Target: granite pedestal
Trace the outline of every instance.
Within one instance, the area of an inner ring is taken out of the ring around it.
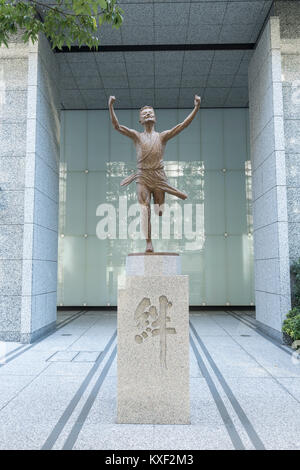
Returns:
[[[181,260],[177,254],[147,254],[128,255],[126,262],[126,279],[119,280],[118,301],[118,364],[117,419],[119,423],[186,424],[190,423],[189,386],[189,299],[188,276],[181,275]]]

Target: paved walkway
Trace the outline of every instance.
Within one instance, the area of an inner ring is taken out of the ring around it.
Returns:
[[[116,409],[116,313],[95,311],[79,312],[60,312],[57,331],[33,345],[21,345],[17,343],[0,343],[0,449],[264,449],[300,449],[300,363],[293,359],[287,348],[278,345],[257,332],[249,316],[238,312],[191,313],[191,425],[119,425],[115,423]]]

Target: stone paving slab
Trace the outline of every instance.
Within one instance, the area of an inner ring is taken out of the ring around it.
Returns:
[[[65,350],[63,351],[58,351],[51,355],[47,360],[49,362],[71,362],[79,353],[76,351],[71,351]]]
[[[38,426],[41,421],[45,422],[57,420],[66,407],[76,391],[80,382],[80,378],[75,377],[51,376],[40,375],[18,394],[0,413],[0,423],[21,423],[25,426],[34,421]]]
[[[300,377],[284,378],[281,377],[277,378],[277,381],[284,386],[293,397],[300,402]]]
[[[300,416],[300,402],[296,400],[283,389],[278,382],[271,377],[267,378],[259,378],[239,377],[241,378],[228,379],[229,386],[253,425],[258,435],[267,449],[300,449],[300,434],[299,430]]]
[[[36,376],[40,373],[47,368],[47,363],[43,360],[35,362],[25,362],[23,364],[20,360],[18,363],[11,362],[5,365],[0,368],[0,384],[2,381],[2,376],[12,375],[15,376]],[[1,390],[1,384],[0,387]]]
[[[43,371],[43,375],[48,376],[74,376],[85,377],[91,369],[94,363],[88,362],[81,363],[71,362],[53,362]]]
[[[99,357],[101,355],[102,351],[81,351],[74,357],[73,362],[96,362],[96,361]]]
[[[231,336],[237,336],[239,337],[244,335],[255,336],[259,336],[259,333],[249,326],[233,317],[229,315],[221,315],[213,317],[218,326],[224,330],[225,332]]]
[[[1,388],[0,399],[0,410],[12,399],[25,387],[34,380],[35,376],[29,375],[21,375],[23,376],[17,375],[18,376],[12,375],[2,375],[0,381],[1,381],[0,390]]]
[[[0,364],[0,449],[39,449],[44,448],[61,449],[70,447],[74,449],[230,449],[238,448],[300,449],[300,362],[294,363],[290,354],[249,327],[225,312],[191,313],[191,336],[195,349],[191,345],[190,356],[190,374],[191,424],[182,426],[124,425],[116,424],[116,358],[110,359],[116,344],[116,317],[114,313],[93,311],[73,320],[69,317],[70,322],[40,342],[26,347],[17,343],[6,349],[7,364]],[[74,358],[66,362],[46,360],[59,351],[63,358]],[[75,362],[80,355],[85,360],[93,358],[92,362]]]
[[[300,377],[300,361],[294,364],[290,355],[277,347],[276,345],[262,337],[258,336],[259,337],[252,337],[248,338],[244,337],[239,337],[235,339],[245,351],[250,355],[263,367],[272,375],[276,377]]]
[[[233,446],[229,438],[224,425],[219,425],[201,424],[203,425],[185,426],[154,426],[154,449],[186,450],[190,449],[207,450],[232,450]]]
[[[116,449],[120,450],[133,449],[137,450],[152,449],[153,447],[153,437],[154,431],[152,425],[138,425],[116,424],[109,424],[105,425],[101,424],[101,428],[97,425],[88,425],[84,426],[73,449],[76,450],[81,450]]]
[[[269,376],[268,372],[263,368],[243,350],[239,346],[230,336],[219,338],[217,343],[213,337],[201,336],[202,341],[211,357],[217,365],[218,369],[227,377],[254,376],[254,377],[263,376]],[[197,330],[199,335],[201,333],[201,325]]]

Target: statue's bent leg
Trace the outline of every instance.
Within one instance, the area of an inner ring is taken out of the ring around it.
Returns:
[[[150,204],[151,200],[151,191],[143,184],[137,182],[137,187],[138,201],[141,206],[141,222],[142,230],[145,236],[146,240],[146,252],[154,252],[153,247],[151,239],[151,208]]]
[[[162,216],[164,208],[165,198],[165,191],[158,189],[153,192],[154,206],[154,210],[157,215]]]
[[[175,196],[183,200],[187,199],[187,194],[175,188],[168,184],[167,184],[165,188],[165,192],[166,192]]]

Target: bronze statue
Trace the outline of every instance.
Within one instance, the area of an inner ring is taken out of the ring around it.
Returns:
[[[153,195],[155,211],[161,216],[166,192],[176,196],[181,199],[186,199],[187,195],[172,186],[168,183],[166,175],[164,171],[163,158],[164,149],[168,140],[174,137],[178,134],[191,123],[199,109],[201,98],[195,94],[194,103],[194,109],[183,122],[178,124],[170,130],[166,130],[160,133],[156,132],[154,127],[156,122],[154,110],[151,106],[144,106],[140,111],[140,122],[144,129],[142,133],[119,124],[113,106],[116,99],[113,95],[109,97],[109,108],[111,120],[115,129],[133,140],[137,151],[137,171],[126,178],[121,182],[121,186],[126,186],[136,180],[137,186],[138,202],[145,208],[144,215],[142,219],[143,230],[146,238],[146,253],[150,253],[154,251],[151,239],[151,209],[150,205],[151,201],[151,195]]]

